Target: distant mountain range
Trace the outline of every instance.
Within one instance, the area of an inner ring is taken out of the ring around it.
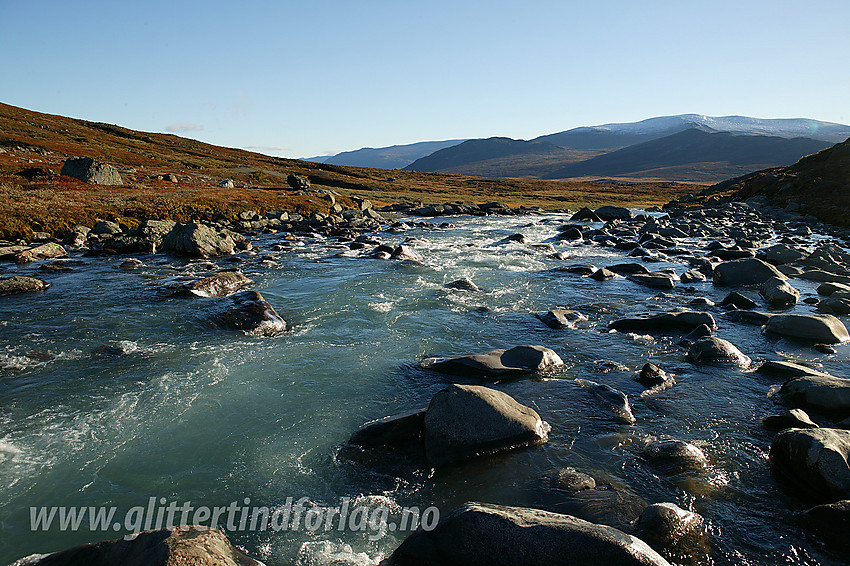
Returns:
[[[850,126],[808,119],[763,119],[741,116],[712,117],[694,114],[652,118],[632,123],[615,123],[576,128],[527,140],[518,140],[502,137],[422,143],[348,152],[322,159],[325,163],[495,177],[524,177],[554,179],[584,177],[652,178],[666,180],[712,182],[764,168],[791,164],[803,156],[823,149],[850,137]]]

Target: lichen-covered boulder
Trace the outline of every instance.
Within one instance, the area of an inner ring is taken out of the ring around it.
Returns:
[[[73,157],[66,160],[61,169],[60,174],[74,178],[90,184],[107,185],[123,185],[124,183],[120,174],[116,168],[112,166],[87,157]]]

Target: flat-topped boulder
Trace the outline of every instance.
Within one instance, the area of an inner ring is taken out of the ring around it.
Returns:
[[[208,257],[231,254],[237,245],[228,232],[215,230],[207,224],[192,222],[184,224],[176,224],[168,234],[164,236],[162,243],[162,250],[172,252],[180,255],[192,257]]]
[[[42,291],[48,288],[50,284],[40,279],[27,276],[13,276],[5,278],[0,277],[0,296],[35,292]]]
[[[551,349],[536,345],[525,345],[514,347],[506,350],[502,349],[493,350],[484,354],[467,355],[449,359],[431,358],[424,360],[421,364],[422,368],[458,375],[477,375],[481,376],[530,373],[542,371],[563,365],[561,358]]]
[[[453,384],[437,393],[432,399],[424,418],[425,457],[432,466],[439,467],[485,454],[512,448],[543,443],[548,440],[548,427],[534,410],[519,403],[509,395],[491,388],[479,386]]]
[[[628,208],[608,205],[597,208],[594,212],[595,216],[603,221],[614,220],[628,220],[633,218],[633,214]]]
[[[235,548],[219,529],[196,529],[189,527],[178,527],[172,530],[166,529],[144,531],[135,536],[81,545],[48,555],[28,557],[14,564],[32,566],[114,566],[118,565],[173,566],[263,566],[262,562],[253,559]]]
[[[710,313],[694,311],[681,311],[679,312],[664,313],[643,318],[630,318],[614,321],[609,324],[609,328],[619,331],[635,332],[633,331],[648,332],[682,331],[689,332],[703,324],[712,329],[718,328],[714,318]]]
[[[813,428],[811,429],[790,429],[778,433],[772,443],[770,450],[770,460],[778,469],[800,483],[809,491],[818,495],[841,499],[850,498],[850,440],[850,431],[826,428]]]
[[[842,322],[834,316],[826,314],[813,315],[795,314],[782,314],[770,317],[765,324],[765,331],[785,336],[829,344],[840,343],[850,340],[850,335]]]
[[[258,291],[244,291],[230,296],[221,300],[220,312],[215,316],[214,321],[220,326],[227,329],[240,330],[248,334],[256,336],[274,336],[286,331],[288,327],[285,321],[263,297]]]
[[[63,257],[67,255],[65,248],[60,244],[53,242],[48,242],[43,244],[20,251],[15,258],[18,263],[28,263],[33,261]]]
[[[255,282],[243,274],[239,269],[224,270],[209,276],[190,283],[185,286],[186,292],[195,295],[203,297],[223,297],[232,294],[249,286]]]
[[[410,535],[381,566],[439,565],[444,566],[491,566],[495,564],[508,564],[528,566],[550,566],[556,564],[573,564],[585,566],[670,566],[666,560],[643,541],[614,528],[589,522],[575,517],[536,509],[500,506],[482,503],[467,503],[441,520],[432,531],[419,530]]]
[[[793,287],[783,278],[771,277],[762,284],[760,291],[761,296],[773,307],[787,307],[795,305],[799,299],[800,295],[800,291]]]
[[[780,393],[790,402],[807,408],[836,413],[843,415],[850,415],[850,380],[823,373],[815,373],[792,378],[785,382],[780,389]]]
[[[737,286],[760,285],[772,277],[787,278],[775,267],[755,257],[722,262],[713,269],[713,284],[727,286]]]
[[[757,254],[758,258],[774,265],[782,265],[799,261],[808,256],[808,253],[797,248],[792,247],[788,245],[779,243],[761,250]]]
[[[782,360],[777,361],[768,361],[763,363],[756,371],[756,373],[785,380],[803,376],[826,376],[831,377],[827,373],[799,364]]]

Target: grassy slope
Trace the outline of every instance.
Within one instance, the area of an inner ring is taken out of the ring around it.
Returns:
[[[377,205],[411,200],[431,203],[461,200],[480,202],[499,200],[513,206],[541,206],[548,209],[613,203],[635,206],[659,204],[698,190],[699,186],[674,183],[647,183],[621,184],[523,179],[484,179],[477,177],[336,166],[272,157],[237,149],[219,147],[172,135],[139,132],[115,126],[38,113],[0,103],[0,238],[28,237],[33,230],[62,234],[77,224],[91,225],[97,217],[120,220],[130,224],[146,218],[197,219],[233,218],[242,210],[297,210],[303,212],[327,211],[327,203],[314,194],[298,194],[286,185],[285,178],[291,172],[309,177],[315,189],[332,189],[342,196],[339,200],[346,205],[354,195],[369,198]],[[121,187],[92,186],[57,174],[67,156],[90,156],[119,167],[126,184]],[[170,173],[178,176],[178,183],[151,179],[153,175]],[[225,189],[217,186],[222,179],[233,179],[237,188]]]

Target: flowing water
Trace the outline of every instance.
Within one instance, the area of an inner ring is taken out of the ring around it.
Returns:
[[[237,264],[294,330],[277,338],[257,338],[208,326],[211,299],[168,297],[160,289],[177,276],[208,274],[203,263],[158,256],[141,257],[148,266],[131,272],[117,268],[123,258],[81,258],[69,273],[35,274],[53,283],[46,293],[0,298],[0,562],[121,535],[125,532],[30,531],[31,506],[116,506],[119,521],[130,508],[147,505],[151,497],[208,506],[244,505],[283,506],[288,498],[308,498],[307,506],[335,507],[348,498],[367,507],[436,506],[443,514],[469,500],[577,512],[564,493],[552,487],[551,475],[567,465],[607,477],[627,495],[653,502],[671,501],[705,516],[711,536],[710,548],[694,550],[702,564],[836,564],[842,561],[804,533],[795,515],[810,504],[773,478],[767,460],[772,435],[761,426],[760,417],[782,410],[768,394],[775,380],[733,367],[697,366],[686,362],[676,336],[646,336],[608,332],[607,323],[620,317],[680,308],[698,296],[720,301],[729,289],[715,289],[709,282],[660,293],[621,278],[601,283],[552,269],[579,261],[605,266],[627,260],[609,248],[553,242],[555,249],[573,254],[565,261],[550,258],[550,240],[567,216],[548,215],[531,217],[453,218],[454,229],[414,227],[402,234],[380,234],[382,241],[394,244],[411,237],[425,264],[334,256],[346,248],[330,240],[306,237],[286,251],[267,252],[281,237],[267,234],[254,242],[260,251]],[[406,454],[340,448],[365,421],[422,407],[452,378],[418,368],[424,357],[475,353],[521,344],[541,344],[556,350],[566,366],[542,378],[513,380],[492,385],[535,409],[552,428],[548,444],[484,458],[434,473]],[[236,545],[271,564],[376,564],[399,544],[405,534],[323,530],[253,531],[239,528],[227,534]],[[725,320],[720,309],[710,308],[720,324],[719,333],[756,361],[770,359],[811,360],[835,375],[847,377],[848,348],[828,357],[804,345],[763,335],[757,327]],[[711,468],[700,477],[669,477],[650,467],[639,454],[647,439],[666,436],[693,441],[709,455]],[[624,425],[575,381],[576,377],[606,383],[628,394],[638,423]],[[676,386],[644,397],[632,374],[650,360],[676,375]],[[575,308],[590,318],[575,329],[552,330],[532,315],[557,306]],[[443,284],[469,276],[484,292],[449,290]],[[530,243],[497,243],[514,232],[523,232]],[[34,272],[36,266],[6,266],[6,274]],[[95,354],[102,345],[123,349],[123,355]],[[812,285],[795,279],[804,296],[815,294]],[[683,271],[683,264],[653,264]]]

